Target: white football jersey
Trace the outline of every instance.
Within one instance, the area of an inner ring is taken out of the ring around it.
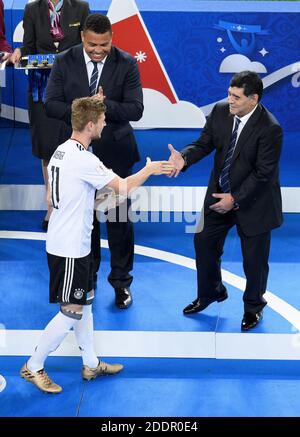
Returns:
[[[81,144],[74,140],[70,139],[58,147],[52,156],[48,166],[49,183],[51,188],[51,192],[53,209],[49,222],[46,243],[46,249],[48,253],[63,257],[78,258],[83,257],[89,254],[91,250],[91,234],[93,226],[93,213],[94,207],[95,189],[100,189],[109,183],[117,175],[111,170],[107,169],[101,161],[94,155],[86,150]]]

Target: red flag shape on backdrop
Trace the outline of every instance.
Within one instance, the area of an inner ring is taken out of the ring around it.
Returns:
[[[137,59],[143,88],[147,88],[155,90],[163,94],[169,99],[171,103],[178,103],[178,98],[166,71],[163,65],[145,25],[134,1],[135,0],[113,0],[107,14],[112,24],[113,34],[113,44],[129,53]]]

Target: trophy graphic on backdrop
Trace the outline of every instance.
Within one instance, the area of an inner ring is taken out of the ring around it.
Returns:
[[[269,33],[268,30],[263,30],[260,25],[248,25],[228,22],[220,20],[218,24],[214,25],[214,29],[215,28],[226,31],[229,39],[232,45],[236,52],[245,55],[249,55],[253,50],[255,46],[255,35],[265,35]],[[239,43],[234,33],[244,34]],[[245,36],[250,33],[250,41]]]
[[[244,70],[252,70],[258,73],[266,73],[267,71],[265,65],[257,61],[253,61],[249,58],[250,54],[255,54],[256,38],[257,35],[267,35],[270,31],[262,29],[260,25],[252,25],[235,23],[219,20],[219,22],[212,27],[226,32],[230,43],[236,53],[226,56],[221,63],[219,69],[219,73],[235,73]],[[223,54],[228,50],[223,46],[225,45],[222,37],[217,37],[217,42],[224,44],[220,49]],[[264,47],[259,53],[264,57],[265,55],[269,53]]]

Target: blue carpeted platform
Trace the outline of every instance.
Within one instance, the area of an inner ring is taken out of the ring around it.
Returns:
[[[296,362],[244,361],[221,360],[148,359],[107,359],[111,362],[123,362],[125,371],[113,377],[103,377],[90,382],[83,382],[80,375],[81,363],[80,358],[49,358],[46,369],[56,382],[63,386],[63,392],[57,396],[44,394],[18,376],[19,369],[24,364],[24,357],[8,358],[0,357],[0,368],[7,381],[7,387],[0,395],[0,416],[18,417],[68,416],[75,417],[125,417],[137,416],[156,417],[211,417],[251,417],[255,416],[284,417],[298,417],[300,413],[298,395],[300,387],[299,367]]]

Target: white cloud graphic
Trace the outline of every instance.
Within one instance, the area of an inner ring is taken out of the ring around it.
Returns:
[[[205,124],[206,120],[203,111],[195,105],[186,101],[180,101],[174,104],[172,104],[166,96],[155,90],[146,88],[143,89],[144,101],[144,113],[142,119],[137,122],[133,122],[131,123],[134,128],[202,128]]]
[[[252,62],[250,59],[243,55],[237,54],[233,54],[235,55],[230,55],[225,58],[220,65],[219,72],[224,73],[238,73],[242,71],[247,70],[254,71],[258,73],[267,73],[266,67],[262,63],[258,62]]]
[[[23,21],[22,21],[20,22],[19,22],[14,31],[13,38],[13,42],[18,42],[22,43],[23,41],[24,30],[23,27]]]

